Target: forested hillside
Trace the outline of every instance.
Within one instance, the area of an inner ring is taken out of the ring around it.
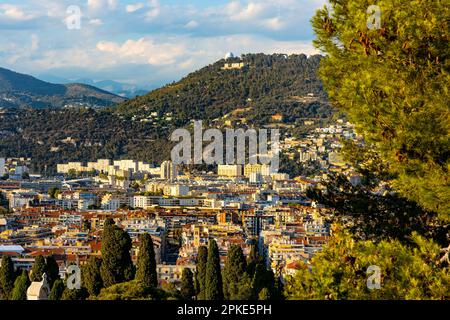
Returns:
[[[167,129],[144,123],[127,120],[104,110],[84,109],[68,109],[64,110],[21,110],[0,114],[0,156],[13,157],[25,156],[32,158],[33,171],[42,171],[47,164],[49,171],[54,170],[57,163],[63,163],[69,161],[87,161],[102,158],[118,159],[124,156],[155,162],[163,160],[170,152],[170,145],[168,141],[170,134]]]
[[[224,116],[236,109],[248,109],[241,116],[260,123],[267,123],[272,115],[281,113],[287,121],[300,117],[321,117],[330,115],[330,109],[326,101],[326,95],[316,73],[322,56],[290,55],[277,54],[273,55],[257,54],[248,54],[241,57],[219,61],[188,75],[180,81],[166,86],[141,97],[127,101],[119,105],[116,111],[122,114],[142,119],[150,116],[151,112],[157,112],[160,116],[166,113],[174,113],[181,124],[193,119],[213,120]],[[223,70],[225,63],[236,63],[243,62],[246,66],[241,69]]]

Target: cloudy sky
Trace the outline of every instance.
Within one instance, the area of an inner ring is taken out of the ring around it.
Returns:
[[[160,85],[180,78],[186,74],[221,58],[229,51],[236,54],[261,52],[268,53],[298,53],[313,54],[317,52],[312,45],[313,36],[309,21],[317,9],[323,6],[327,0],[121,0],[0,0],[0,66],[20,72],[37,76],[46,75],[68,79],[88,78],[95,80],[111,80],[142,85]]]

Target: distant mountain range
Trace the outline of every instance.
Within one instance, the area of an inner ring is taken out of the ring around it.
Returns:
[[[122,97],[127,98],[134,98],[138,96],[144,95],[153,90],[159,87],[157,86],[140,86],[118,82],[117,81],[109,80],[95,81],[91,79],[87,78],[82,78],[71,80],[47,74],[42,74],[37,77],[42,80],[54,83],[66,84],[73,83],[79,83],[94,86],[101,89],[115,94]]]
[[[79,83],[61,84],[55,84],[43,81],[29,75],[21,74],[4,68],[0,68],[0,108],[4,108],[8,109],[15,108],[28,107],[40,109],[47,108],[58,108],[72,106],[107,107],[125,101],[124,98],[93,86]]]

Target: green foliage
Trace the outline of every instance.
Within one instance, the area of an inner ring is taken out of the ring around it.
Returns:
[[[206,270],[208,255],[208,250],[206,246],[200,246],[198,250],[197,260],[196,267],[196,272],[197,294],[197,299],[200,300],[205,300],[205,294],[206,274]]]
[[[14,287],[12,294],[11,300],[27,300],[27,290],[31,283],[26,270],[23,270],[21,275],[15,280]]]
[[[158,295],[155,291],[136,280],[132,280],[132,281],[120,283],[111,286],[107,288],[102,289],[100,293],[96,299],[101,300],[154,300]]]
[[[45,259],[42,255],[38,255],[35,259],[31,272],[30,280],[33,282],[38,282],[42,281],[42,275],[47,272],[46,264]]]
[[[442,220],[450,222],[450,181],[449,177],[450,115],[448,104],[450,100],[450,66],[449,62],[450,49],[448,45],[450,37],[449,27],[450,2],[445,0],[429,1],[414,0],[406,2],[402,0],[380,1],[376,3],[381,9],[381,29],[369,29],[367,25],[368,18],[367,9],[374,2],[370,0],[330,0],[330,7],[318,11],[312,22],[317,37],[315,46],[328,55],[321,61],[320,76],[334,106],[349,116],[349,120],[356,125],[357,131],[363,134],[366,142],[374,146],[377,153],[389,163],[389,171],[396,175],[393,185],[404,197],[419,204],[429,211],[437,212]]]
[[[258,300],[271,300],[271,296],[270,291],[268,288],[264,288],[259,292],[258,296]]]
[[[132,280],[134,276],[134,267],[131,260],[130,252],[132,245],[131,239],[128,234],[128,233],[116,226],[112,219],[108,218],[105,222],[102,237],[102,261],[100,269],[102,279],[105,287],[108,287],[114,284]]]
[[[329,175],[329,179],[323,184],[327,191],[317,190],[310,190],[306,193],[310,198],[333,209],[334,213],[333,220],[338,222],[347,227],[356,238],[364,240],[377,240],[393,238],[406,242],[413,231],[445,244],[447,240],[448,227],[438,221],[435,213],[428,212],[415,203],[397,194],[387,185],[382,193],[377,183],[383,177],[372,172],[370,177],[366,176],[362,183],[356,186],[352,185],[346,176],[338,174]]]
[[[258,251],[258,247],[256,243],[253,243],[251,246],[250,255],[249,253],[247,264],[247,272],[251,278],[252,277],[253,277],[255,270],[256,266],[261,260],[262,259]]]
[[[167,300],[178,300],[182,299],[180,291],[179,291],[174,283],[170,282],[164,282],[162,285],[162,289],[164,293],[164,298]]]
[[[314,256],[311,263],[311,271],[306,264],[294,277],[288,278],[285,288],[285,294],[290,299],[408,299],[450,299],[450,275],[448,266],[440,265],[440,246],[414,233],[411,238],[412,244],[408,246],[396,240],[383,240],[377,243],[370,241],[355,241],[346,230],[335,229],[335,234],[331,241],[324,247],[323,251]],[[380,289],[369,290],[367,286],[367,280],[370,274],[366,274],[368,267],[373,265],[380,267],[381,275],[381,284]]]
[[[83,266],[81,270],[82,280],[83,287],[85,288],[90,296],[94,296],[98,295],[103,287],[103,283],[100,270],[102,261],[98,257],[91,256],[89,259],[87,264]]]
[[[140,242],[137,265],[136,280],[140,282],[141,284],[150,288],[156,288],[158,284],[156,266],[155,253],[153,243],[151,236],[147,233],[140,235]]]
[[[249,300],[253,299],[252,279],[251,278],[248,274],[247,272],[244,272],[239,279],[239,281],[237,284],[237,292],[232,296],[231,296],[229,300]]]
[[[246,260],[241,247],[236,245],[232,245],[229,249],[227,256],[226,262],[223,271],[223,288],[224,298],[227,300],[238,300],[239,292],[242,283],[240,283],[241,279],[245,276],[249,277],[246,273],[247,265]],[[251,280],[250,283],[249,287],[251,287]]]
[[[195,290],[192,271],[188,268],[184,268],[186,269],[183,269],[180,294],[183,300],[192,300],[195,295]]]
[[[60,190],[58,188],[54,187],[53,187],[49,189],[48,192],[49,196],[54,199],[55,198],[57,197],[60,192]]]
[[[61,296],[60,300],[68,300],[73,301],[80,300],[84,300],[88,297],[88,293],[87,292],[84,288],[78,289],[70,289],[66,287],[63,292]]]
[[[65,290],[65,286],[63,281],[60,279],[59,279],[55,281],[53,285],[49,296],[49,300],[61,300],[63,294]]]
[[[60,279],[59,272],[59,267],[54,257],[53,256],[49,256],[47,257],[46,258],[46,269],[47,277],[50,288],[52,288],[53,285],[56,280]]]
[[[209,242],[208,252],[208,256],[206,268],[205,287],[205,300],[223,300],[223,290],[221,270],[219,251],[216,241],[211,238]]]
[[[4,255],[1,260],[0,275],[0,300],[10,300],[14,286],[15,279],[14,266],[12,261],[9,256]]]

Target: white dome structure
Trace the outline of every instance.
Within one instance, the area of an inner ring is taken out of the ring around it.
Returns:
[[[234,54],[231,52],[227,53],[225,56],[225,60],[226,60],[230,59],[235,58]]]

